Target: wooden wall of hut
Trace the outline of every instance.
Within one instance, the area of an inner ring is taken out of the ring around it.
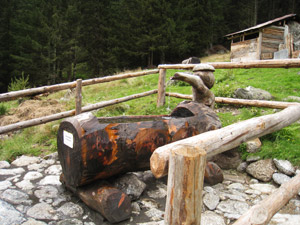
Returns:
[[[276,26],[271,26],[261,30],[262,35],[261,46],[261,50],[260,59],[264,60],[267,59],[273,59],[274,53],[282,49],[279,49],[280,44],[284,44],[284,33],[285,29],[284,27]],[[283,48],[286,48],[284,45]]]
[[[257,52],[258,50],[258,38],[254,38],[254,39],[247,40],[231,44],[231,61],[233,62],[248,61],[257,60],[258,58]]]

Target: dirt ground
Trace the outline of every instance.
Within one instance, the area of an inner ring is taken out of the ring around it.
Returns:
[[[23,102],[16,108],[10,110],[8,115],[0,117],[0,126],[3,126],[11,124],[22,121],[28,120],[45,116],[57,113],[64,111],[64,106],[56,100],[27,100]]]

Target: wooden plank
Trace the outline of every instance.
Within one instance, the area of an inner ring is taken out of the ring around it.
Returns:
[[[266,41],[263,41],[262,43],[262,47],[268,48],[277,49],[279,48],[279,44],[281,44],[281,42]]]
[[[300,173],[299,173],[289,181],[281,185],[281,187],[275,191],[270,195],[257,204],[253,206],[236,221],[233,225],[239,225],[266,224],[270,221],[274,214],[280,210],[283,206],[287,204],[289,200],[293,198],[299,192],[300,188]]]
[[[169,154],[172,148],[173,150],[178,145],[187,145],[198,146],[206,151],[208,159],[213,156],[236,147],[242,143],[247,141],[279,130],[299,120],[300,118],[300,104],[293,106],[291,106],[277,113],[254,118],[244,121],[216,130],[206,132],[198,135],[165,145],[156,149],[153,153],[150,159],[150,165],[152,173],[158,178],[166,175],[168,171]]]
[[[263,45],[262,46],[262,53],[273,53],[277,51],[278,51],[278,47],[276,48],[267,47]]]
[[[204,150],[191,146],[180,145],[170,152],[170,161],[168,181],[166,206],[164,220],[165,224],[173,225],[178,224],[201,224],[202,198],[202,192],[206,160],[206,153]]]
[[[282,42],[284,41],[284,35],[283,34],[281,35],[282,34],[278,35],[279,34],[275,35],[277,34],[272,34],[262,33],[262,37],[267,39],[271,39],[278,40]]]

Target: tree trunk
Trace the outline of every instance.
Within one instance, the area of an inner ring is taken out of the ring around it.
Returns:
[[[173,143],[157,148],[152,155],[150,161],[151,172],[158,178],[166,175],[168,171],[169,152],[178,144],[184,144],[198,146],[204,149],[207,153],[208,158],[238,146],[242,143],[247,141],[276,131],[291,124],[300,119],[300,105],[294,105],[296,106],[291,106],[278,113],[254,118],[244,121],[216,130],[207,132]]]

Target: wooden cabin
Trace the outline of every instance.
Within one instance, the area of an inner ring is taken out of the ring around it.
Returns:
[[[260,60],[275,59],[296,58],[300,58],[300,22],[299,17],[295,14],[290,14],[284,16],[237,32],[229,34],[225,36],[231,41],[231,61],[235,62],[244,61]]]

